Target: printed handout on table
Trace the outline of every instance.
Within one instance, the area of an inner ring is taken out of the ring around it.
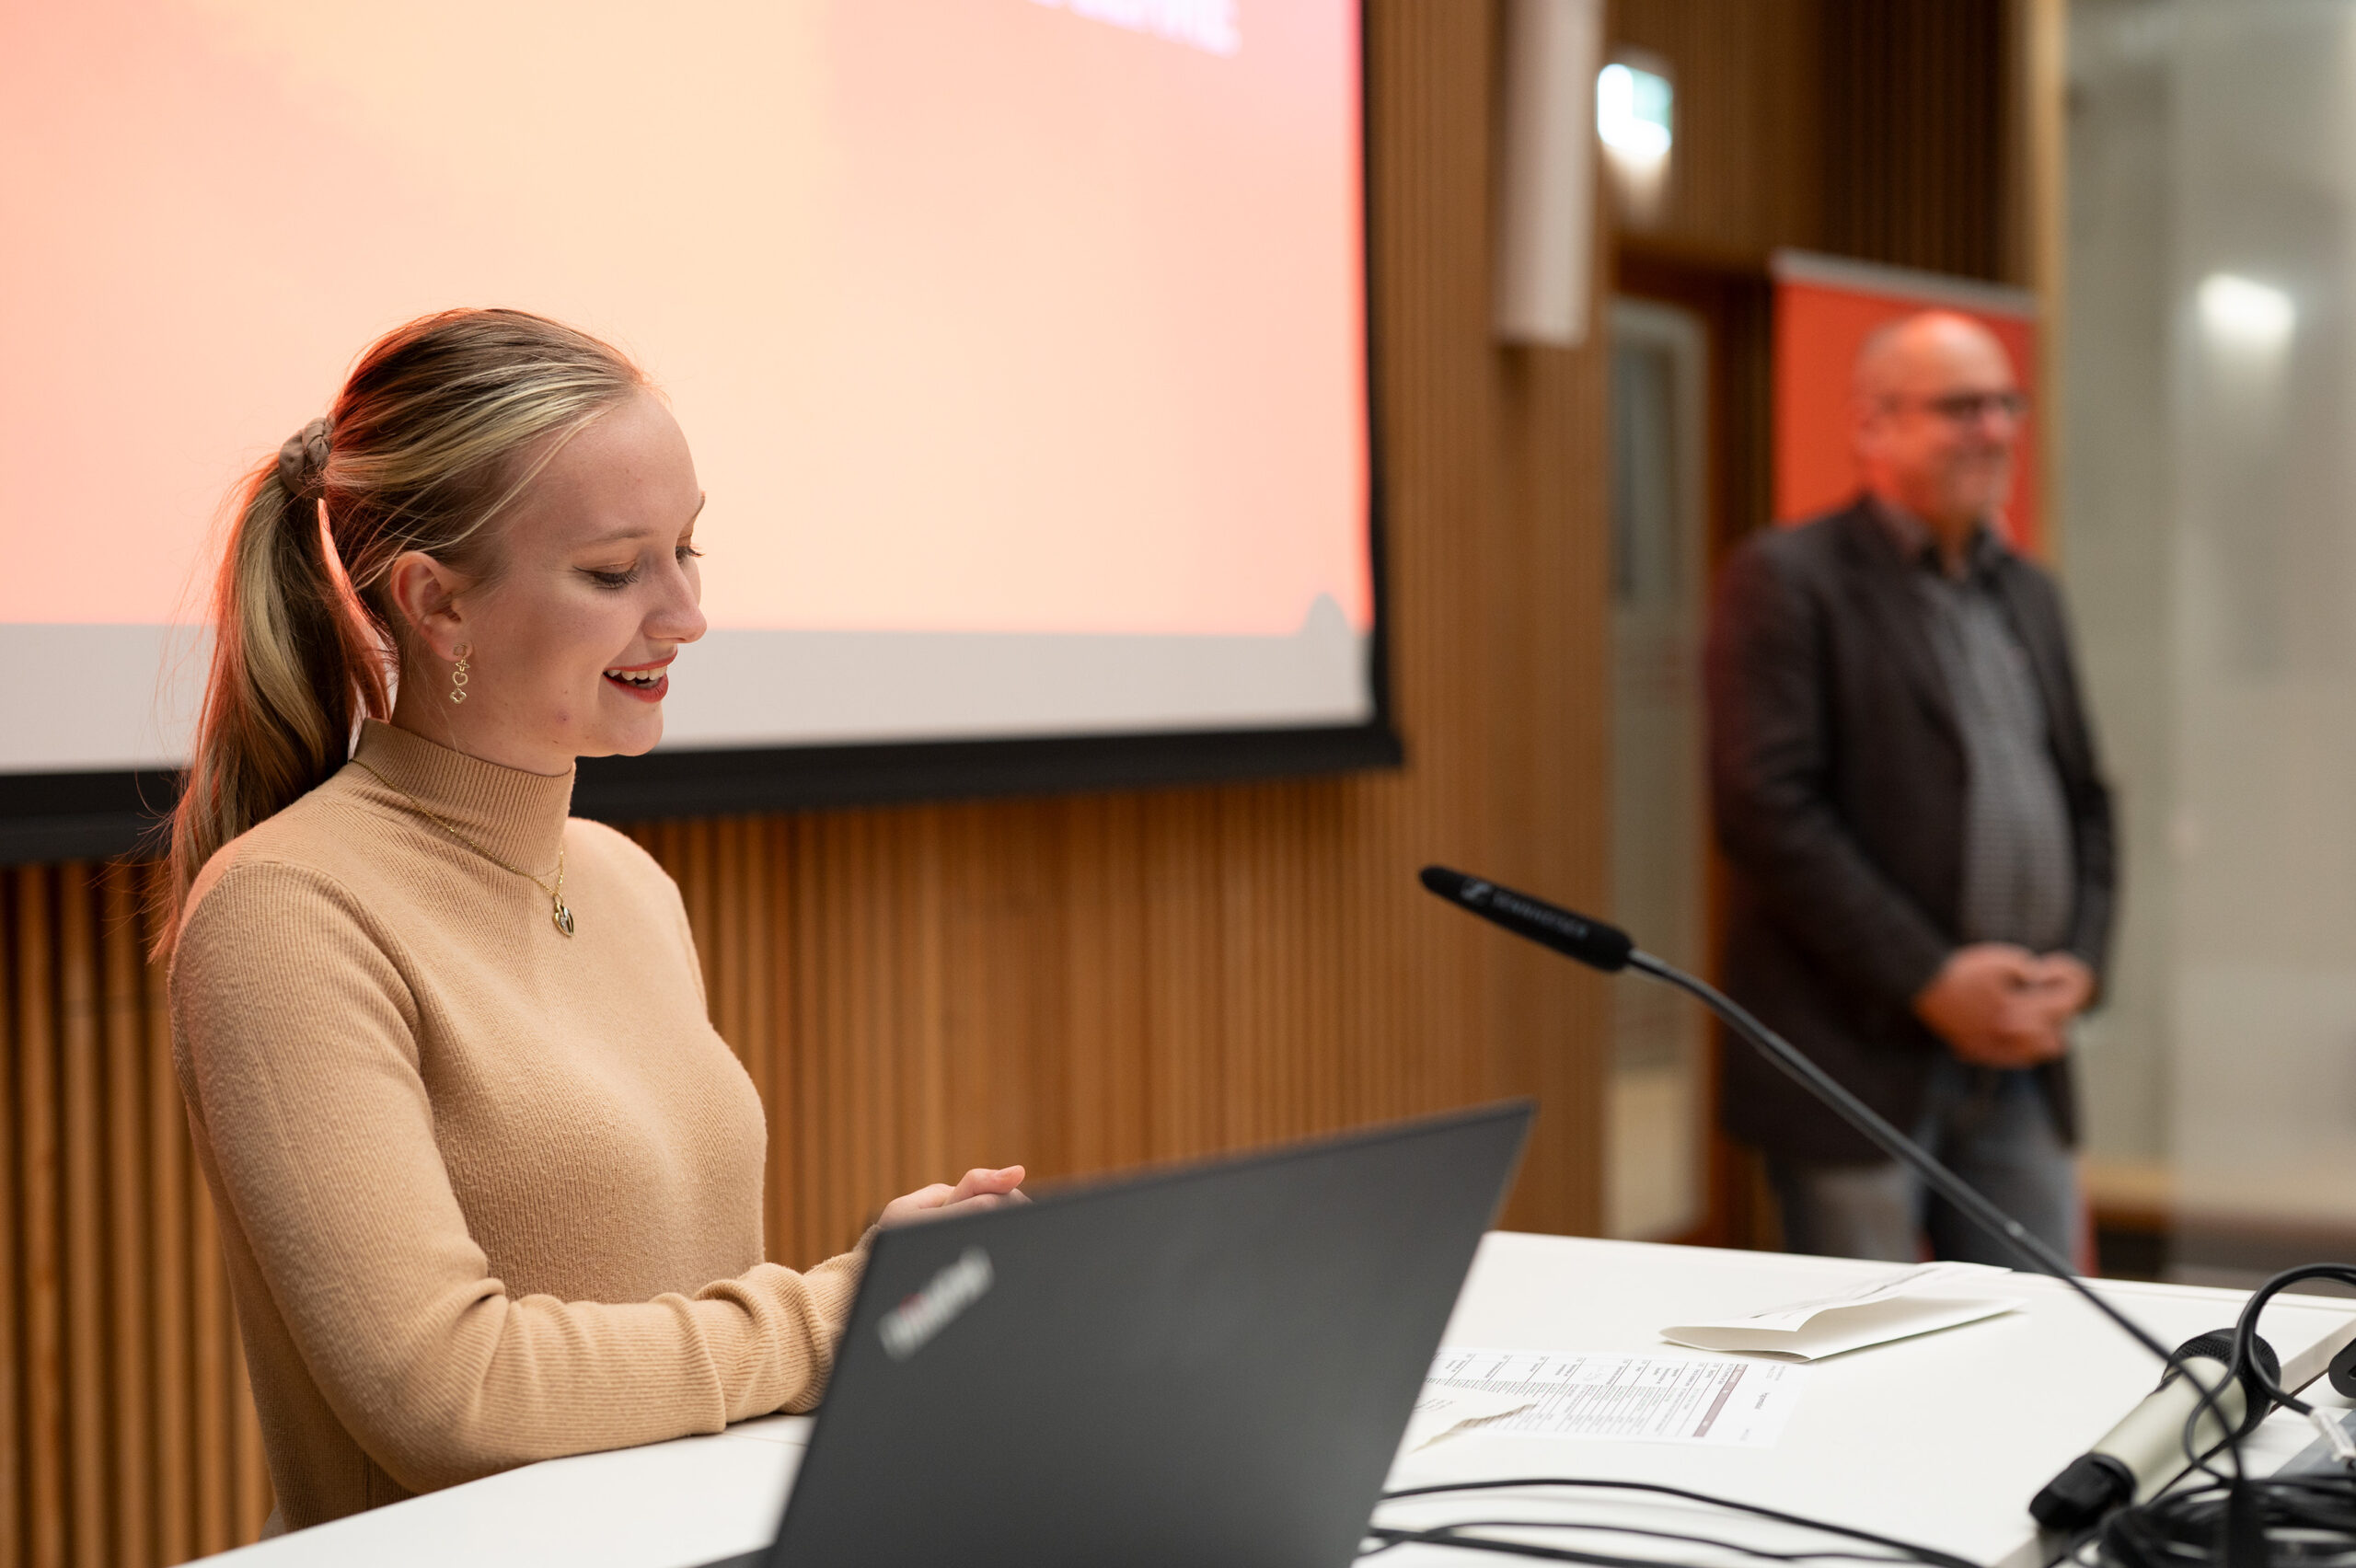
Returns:
[[[1452,1435],[1463,1433],[1764,1447],[1774,1443],[1804,1388],[1807,1369],[1784,1364],[1726,1358],[1648,1355],[1617,1352],[1589,1353],[1444,1347],[1436,1359],[1424,1391],[1458,1390],[1520,1401],[1517,1409],[1442,1429]]]

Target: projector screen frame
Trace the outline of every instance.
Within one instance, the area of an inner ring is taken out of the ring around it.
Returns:
[[[1406,749],[1394,723],[1390,674],[1382,394],[1379,371],[1371,166],[1371,86],[1363,2],[1358,8],[1360,280],[1368,473],[1367,536],[1372,625],[1366,642],[1372,715],[1358,724],[1094,733],[657,751],[641,757],[582,758],[572,797],[572,814],[609,823],[828,810],[962,800],[1123,791],[1321,776],[1404,766]],[[0,774],[0,866],[158,856],[167,847],[168,821],[181,777],[176,768]]]
[[[935,741],[851,746],[799,746],[650,754],[647,757],[583,759],[573,793],[572,814],[610,823],[810,811],[959,800],[1119,791],[1322,775],[1401,766],[1403,744],[1386,722],[1284,730],[1051,736],[976,742]],[[177,770],[0,775],[0,866],[161,855],[179,778]]]
[[[659,752],[641,757],[582,758],[572,801],[573,814],[607,822],[766,813],[966,799],[1115,791],[1322,775],[1402,766],[1405,749],[1391,721],[1379,504],[1370,522],[1376,612],[1369,655],[1376,717],[1360,725],[1205,732],[1174,732]],[[119,770],[99,772],[0,774],[0,866],[160,855],[179,781],[178,770]]]

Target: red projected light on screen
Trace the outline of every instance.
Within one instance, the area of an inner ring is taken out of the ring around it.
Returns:
[[[652,9],[617,0],[424,0],[382,7],[280,0],[92,0],[0,9],[0,656],[64,670],[52,700],[0,738],[0,774],[167,765],[180,755],[202,665],[168,624],[202,618],[212,521],[232,482],[325,407],[362,347],[398,322],[456,305],[514,305],[578,324],[634,353],[672,399],[710,498],[699,530],[711,634],[682,657],[664,703],[666,749],[1367,726],[1377,721],[1364,323],[1359,16],[1353,0],[722,0]]]
[[[369,8],[262,0],[11,6],[0,40],[0,359],[1,624],[161,623],[194,611],[208,522],[234,477],[324,406],[357,350],[397,321],[454,304],[514,304],[580,323],[637,353],[673,398],[710,492],[708,605],[716,627],[940,632],[1278,636],[1297,632],[1322,597],[1357,631],[1369,628],[1357,10],[1342,0],[1133,7],[1076,0],[859,0],[805,5],[421,4]]]

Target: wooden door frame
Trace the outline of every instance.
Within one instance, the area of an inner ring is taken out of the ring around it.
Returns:
[[[1753,268],[1649,250],[1623,241],[1614,259],[1613,295],[1678,306],[1701,318],[1706,338],[1706,571],[1712,584],[1728,554],[1750,534],[1772,524],[1772,281],[1763,263]],[[1722,1028],[1713,1026],[1702,1079],[1707,1131],[1703,1215],[1696,1226],[1669,1239],[1680,1244],[1775,1250],[1781,1246],[1780,1227],[1759,1156],[1718,1130],[1718,1055],[1730,1046]],[[1708,853],[1707,924],[1713,979],[1725,927],[1727,872],[1713,835]]]

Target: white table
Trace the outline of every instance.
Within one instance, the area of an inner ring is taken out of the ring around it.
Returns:
[[[1812,1369],[1802,1403],[1773,1448],[1746,1448],[1468,1435],[1449,1438],[1400,1462],[1392,1484],[1548,1474],[1663,1482],[1898,1536],[2001,1568],[2031,1568],[2042,1559],[2026,1501],[2156,1383],[2154,1358],[2055,1282],[2019,1275],[2007,1286],[2030,1302],[2021,1312],[1832,1359]],[[429,1562],[453,1568],[508,1568],[521,1561],[576,1568],[684,1568],[756,1549],[773,1535],[808,1436],[808,1418],[778,1417],[739,1424],[720,1435],[542,1463],[222,1555],[239,1568],[382,1568]],[[1716,1319],[1814,1295],[1888,1269],[1889,1264],[1506,1233],[1486,1237],[1444,1343],[1489,1347],[1683,1354],[1657,1338],[1661,1324]],[[2318,1376],[2330,1355],[2356,1333],[2356,1302],[2289,1297],[2270,1309],[2262,1330],[2282,1356],[2290,1387]],[[2208,1288],[2112,1281],[2098,1288],[2169,1344],[2233,1323],[2241,1296]],[[2313,1435],[2305,1424],[2278,1413],[2261,1431],[2253,1450],[2277,1465]],[[1439,1549],[1401,1548],[1381,1560],[1399,1568],[1497,1561]]]
[[[2026,1568],[2043,1561],[2026,1506],[2032,1494],[2155,1386],[2159,1369],[2152,1355],[2055,1281],[2018,1274],[2004,1285],[2030,1304],[2020,1312],[1835,1358],[1811,1367],[1804,1400],[1775,1446],[1768,1449],[1478,1436],[1455,1437],[1411,1458],[1393,1471],[1392,1486],[1511,1475],[1560,1474],[1657,1482],[1752,1502],[1938,1547],[1978,1562]],[[1891,1267],[1836,1260],[1497,1234],[1487,1239],[1447,1335],[1449,1343],[1484,1346],[1674,1352],[1655,1332],[1665,1323],[1715,1320],[1821,1294]],[[2097,1288],[2166,1344],[2232,1324],[2244,1298],[2236,1291],[2111,1281]],[[2356,1332],[2356,1302],[2298,1297],[2270,1309],[2260,1330],[2282,1356],[2290,1387],[2319,1375],[2332,1353]],[[2280,1416],[2266,1447],[2277,1465],[2315,1435],[2304,1423]],[[1400,1552],[1389,1562],[1468,1564],[1467,1554]]]

